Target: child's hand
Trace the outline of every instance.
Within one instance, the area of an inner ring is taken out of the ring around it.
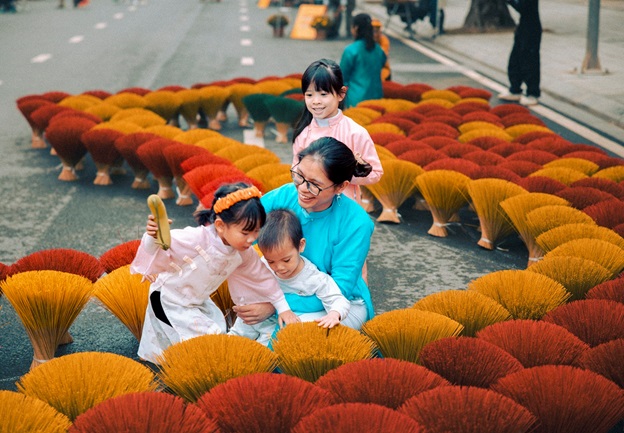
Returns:
[[[155,222],[155,217],[151,214],[148,215],[148,220],[146,226],[146,233],[150,236],[156,239],[157,239],[158,229],[158,225],[156,221]],[[170,225],[173,221],[170,219],[168,219]]]
[[[300,321],[299,317],[296,315],[290,310],[289,310],[279,314],[278,318],[278,322],[280,327],[281,328],[286,325],[297,323],[301,322]]]
[[[314,320],[318,322],[318,326],[326,328],[332,328],[340,323],[340,316],[337,311],[331,310],[328,314],[322,317]]]

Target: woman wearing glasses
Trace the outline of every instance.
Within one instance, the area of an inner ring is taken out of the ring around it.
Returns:
[[[369,250],[374,224],[362,207],[342,194],[353,177],[365,177],[371,172],[371,166],[362,160],[358,161],[351,150],[343,143],[332,137],[323,137],[315,141],[298,154],[297,161],[291,171],[293,183],[285,185],[264,195],[261,201],[267,213],[274,209],[283,208],[292,210],[300,219],[307,242],[303,255],[322,271],[331,275],[343,294],[351,303],[350,312],[341,324],[360,330],[363,323],[373,317],[373,307],[369,289],[362,277],[362,270]],[[234,307],[239,317],[249,324],[259,323],[274,312],[273,306],[269,303]],[[315,308],[318,303],[311,300],[311,308]]]

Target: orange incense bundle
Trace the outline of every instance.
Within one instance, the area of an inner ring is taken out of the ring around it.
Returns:
[[[438,122],[433,122],[423,121],[410,130],[408,137],[409,138],[417,140],[427,137],[436,136],[443,136],[455,139],[459,138],[459,133],[457,129],[444,123]]]
[[[511,155],[522,151],[526,150],[526,146],[516,143],[508,142],[504,143],[498,144],[489,148],[488,151],[498,154],[506,158]],[[472,140],[469,142],[473,142],[476,140]],[[539,168],[541,168],[541,164],[539,164]]]
[[[26,120],[31,128],[32,132],[31,144],[32,148],[45,148],[46,146],[42,136],[42,131],[37,128],[31,117],[32,113],[43,105],[54,105],[52,102],[38,95],[30,95],[19,98],[16,102],[18,110],[19,110]]]
[[[514,138],[513,141],[514,142],[522,144],[527,144],[535,140],[546,137],[559,137],[555,133],[548,131],[531,131],[520,135]]]
[[[521,177],[527,177],[532,173],[540,169],[541,165],[528,161],[510,161],[506,160],[508,161],[498,164],[498,167],[507,169],[515,173]]]
[[[114,141],[114,146],[131,168],[135,177],[131,188],[138,189],[149,189],[151,186],[147,177],[149,173],[148,169],[137,155],[137,149],[144,143],[153,139],[158,138],[158,136],[154,134],[146,132],[133,132],[135,133],[126,134],[119,137]]]
[[[96,185],[106,186],[113,183],[110,177],[110,173],[111,167],[122,164],[123,158],[116,148],[114,144],[115,140],[124,135],[123,133],[112,129],[102,128],[94,128],[82,134],[81,139],[85,145],[96,165],[97,171],[93,184]]]
[[[472,152],[482,150],[478,146],[465,143],[461,143],[457,142],[459,143],[450,144],[440,148],[440,152],[441,152],[452,158],[464,158],[464,156]]]
[[[188,172],[200,166],[213,164],[218,165],[232,166],[232,162],[224,158],[217,156],[210,152],[189,157],[180,163],[180,166],[184,173]]]
[[[264,187],[261,182],[253,178],[251,178],[245,175],[224,175],[226,176],[221,176],[203,185],[200,190],[201,196],[200,201],[203,207],[207,209],[211,209],[214,198],[214,194],[219,187],[226,184],[242,182],[256,186],[260,191],[264,191]]]
[[[408,399],[420,393],[437,387],[451,385],[448,381],[434,372],[414,363],[391,358],[374,358],[349,363],[332,370],[321,377],[316,381],[316,385],[331,392],[336,402],[349,403],[371,403],[387,407],[391,409],[397,409]]]
[[[375,144],[379,145],[384,146],[392,142],[405,139],[405,136],[397,133],[387,132],[375,132],[370,134],[371,138]]]
[[[173,179],[173,174],[164,156],[163,152],[165,147],[176,144],[176,141],[164,138],[157,138],[145,142],[138,147],[136,151],[137,156],[141,161],[149,170],[157,181],[159,186],[157,195],[162,199],[170,199],[175,197],[172,187]]]
[[[624,357],[624,339],[617,339],[597,346],[586,351],[582,354],[577,361],[577,365],[584,369],[593,371],[616,383],[622,388],[624,388],[624,371],[619,364]]]
[[[52,270],[80,275],[94,282],[104,273],[104,269],[97,258],[85,252],[72,249],[57,248],[37,251],[21,258],[12,265],[11,273],[16,274],[22,272],[38,270]]]
[[[58,114],[64,111],[68,111],[73,114],[78,113],[82,113],[68,107],[64,107],[54,104],[44,104],[31,113],[30,117],[33,123],[40,132],[44,133],[51,119]]]
[[[489,112],[496,115],[501,118],[506,116],[510,114],[517,113],[530,114],[530,110],[522,105],[514,104],[502,104],[491,108]]]
[[[199,199],[203,196],[202,191],[202,187],[211,181],[223,176],[230,176],[235,175],[246,176],[246,174],[231,165],[211,164],[200,166],[189,171],[184,174],[183,178],[193,193]]]

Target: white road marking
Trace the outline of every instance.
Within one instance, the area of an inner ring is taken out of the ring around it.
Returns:
[[[241,39],[240,43],[242,47],[243,46],[251,46],[252,44],[252,40],[250,39]]]
[[[246,7],[241,7],[239,10],[240,13],[243,14],[247,14],[248,12],[248,8]]]
[[[4,84],[3,83],[2,79],[1,81],[0,79],[0,85]]]
[[[105,29],[107,27],[107,23],[105,22],[101,22],[99,23],[98,23],[94,26],[96,30],[97,29]]]
[[[121,13],[117,13],[113,15],[113,18],[119,20],[119,19],[123,19],[124,18],[124,14],[120,12]]]
[[[248,25],[243,25],[240,27],[240,31],[243,32],[249,32],[250,30],[250,26]]]
[[[137,10],[137,7],[133,5],[131,6],[129,6],[128,9],[129,12],[133,12]]]
[[[245,15],[242,15],[239,17],[240,21],[245,22],[249,21],[249,16]]]
[[[31,59],[31,63],[42,63],[52,58],[52,54],[46,53],[45,54],[41,54],[36,56]]]
[[[252,57],[242,57],[241,60],[241,65],[244,66],[250,66],[254,65],[254,58]]]
[[[597,133],[572,119],[566,117],[542,105],[531,106],[530,109],[576,134],[612,152],[621,157],[624,157],[624,150],[621,145]],[[507,87],[468,68],[408,38],[393,30],[387,30],[394,37],[400,40],[406,45],[418,51],[436,61],[450,67],[465,76],[493,90],[498,93],[504,92]]]
[[[77,36],[74,36],[69,39],[69,43],[79,43],[83,41],[84,40],[84,36],[80,35],[75,35]]]
[[[265,146],[263,137],[256,137],[255,131],[252,129],[244,129],[243,131],[243,135],[244,139],[243,143],[250,145],[254,145],[265,148]]]

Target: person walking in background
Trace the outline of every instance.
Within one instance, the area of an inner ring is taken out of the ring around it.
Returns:
[[[508,76],[510,84],[509,90],[499,95],[499,99],[506,101],[518,101],[523,105],[529,106],[538,104],[538,99],[540,95],[540,48],[542,32],[542,28],[539,15],[538,0],[506,0],[520,15],[520,20],[514,34],[514,42],[508,64]],[[522,83],[526,84],[526,95],[522,94]]]
[[[385,64],[387,57],[382,48],[374,41],[372,21],[370,15],[363,13],[355,16],[353,20],[352,33],[356,40],[344,49],[341,59],[340,64],[345,85],[348,89],[344,103],[345,108],[356,106],[361,101],[373,99],[379,99],[383,97],[383,91],[381,77],[381,71]]]
[[[0,13],[16,13],[17,11],[14,2],[14,0],[0,0]]]
[[[380,46],[386,54],[386,61],[382,69],[381,73],[381,77],[382,81],[387,81],[391,80],[391,73],[389,60],[390,46],[390,41],[388,37],[382,32],[382,25],[381,21],[377,19],[372,20],[373,31],[373,35],[375,40]]]

